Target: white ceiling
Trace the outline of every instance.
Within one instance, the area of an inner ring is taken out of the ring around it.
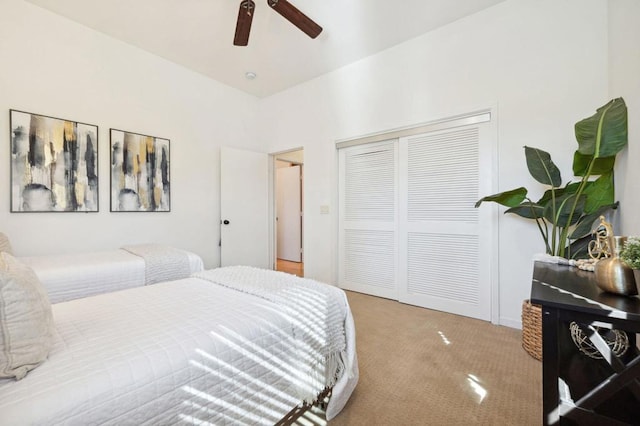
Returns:
[[[496,4],[505,0],[289,0],[292,4],[324,28],[318,39],[311,39],[269,7],[266,0],[255,0],[256,6],[248,47],[233,46],[233,39],[240,0],[26,0],[79,23],[150,52],[255,96],[264,97],[324,74]],[[244,74],[249,71],[256,73],[258,78],[247,80]]]

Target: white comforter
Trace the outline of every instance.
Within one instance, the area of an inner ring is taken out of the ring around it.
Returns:
[[[20,257],[19,260],[33,269],[44,286],[47,290],[51,302],[56,303],[145,285],[146,279],[146,267],[144,258],[123,249],[96,252],[26,257]],[[188,261],[191,272],[203,271],[203,260],[197,255],[187,251],[181,251],[188,257]]]
[[[290,321],[273,302],[195,278],[190,278],[55,304],[52,308],[57,331],[54,347],[48,359],[20,381],[0,379],[0,425],[40,424],[44,425],[63,424],[164,425],[181,424],[274,424],[301,401],[296,395],[305,366],[295,345]],[[350,366],[351,375],[345,374],[336,386],[339,393],[333,415],[341,409],[357,380],[353,326],[347,304],[347,346],[352,355]]]

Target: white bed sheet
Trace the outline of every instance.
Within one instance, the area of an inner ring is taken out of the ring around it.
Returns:
[[[210,424],[274,424],[296,405],[296,365],[300,365],[292,340],[291,325],[280,312],[277,305],[263,299],[194,278],[189,278],[53,305],[53,312],[57,330],[54,347],[47,361],[32,371],[22,381],[0,380],[0,424],[82,425],[89,424],[137,425]]]
[[[84,253],[25,257],[17,258],[22,262],[31,267],[47,290],[51,303],[58,303],[71,300],[145,285],[145,262],[143,258],[122,249]],[[203,262],[200,256],[188,251],[184,251],[188,256],[191,272],[198,272],[203,270]]]

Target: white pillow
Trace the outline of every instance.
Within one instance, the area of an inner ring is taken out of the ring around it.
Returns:
[[[10,254],[14,254],[13,253],[9,238],[3,233],[0,232],[0,252],[6,252]]]
[[[0,254],[0,378],[14,378],[18,380],[22,379],[28,372],[36,367],[46,359],[51,348],[54,324],[51,307],[47,294],[35,273],[32,269],[16,260],[13,256],[5,252]]]

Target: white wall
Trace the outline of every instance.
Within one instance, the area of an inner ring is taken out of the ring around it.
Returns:
[[[261,130],[273,153],[303,144],[305,152],[305,275],[334,283],[336,270],[336,140],[348,138],[429,121],[488,107],[497,107],[499,158],[497,192],[522,186],[534,189],[533,198],[541,195],[542,189],[530,178],[525,165],[523,146],[528,145],[547,150],[563,172],[564,181],[570,180],[572,156],[577,146],[573,134],[573,125],[609,100],[607,52],[607,3],[599,0],[511,0],[467,18],[264,100],[260,104]],[[545,251],[534,223],[515,217],[496,214],[499,218],[499,295],[500,323],[519,327],[522,300],[529,297],[533,254]],[[331,215],[320,215],[322,204],[331,204]]]
[[[0,128],[0,229],[10,236],[14,249],[20,255],[112,248],[131,243],[155,242],[171,244],[200,253],[208,267],[219,265],[219,146],[224,145],[258,149],[255,127],[249,124],[254,119],[257,105],[256,99],[157,57],[20,0],[1,0],[0,27]],[[9,213],[9,108],[99,125],[99,213],[75,213]],[[109,213],[109,127],[171,139],[171,213]]]
[[[9,169],[0,167],[0,230],[8,234],[19,255],[106,248],[151,240],[185,247],[202,255],[208,268],[219,264],[219,146],[226,145],[272,152],[305,147],[305,274],[332,283],[336,273],[336,162],[335,141],[490,107],[497,108],[499,146],[498,191],[521,186],[538,189],[525,170],[523,144],[548,150],[563,172],[565,181],[570,178],[571,156],[576,147],[572,126],[614,96],[624,96],[630,109],[630,150],[620,161],[617,183],[623,208],[622,225],[624,233],[640,233],[640,224],[633,213],[640,203],[631,186],[640,172],[627,164],[637,157],[634,131],[640,127],[638,77],[640,71],[637,20],[639,4],[634,0],[511,0],[289,90],[260,101],[159,58],[95,32],[20,0],[3,0],[0,21],[0,135],[9,135],[8,110],[12,108],[99,125],[100,213],[9,214]],[[109,213],[108,129],[112,127],[171,139],[172,213]],[[500,322],[518,327],[522,300],[529,296],[532,254],[543,251],[541,239],[531,222],[497,213],[500,234],[499,255]],[[9,137],[0,137],[0,164],[8,165]],[[320,214],[321,205],[330,205],[330,215]]]
[[[640,55],[638,50],[640,45],[640,3],[636,0],[609,0],[609,43],[610,97],[624,97],[628,109],[629,147],[618,158],[616,174],[616,190],[621,204],[620,213],[620,224],[619,231],[621,235],[631,235],[640,236],[640,222],[638,212],[640,212],[640,168],[637,163],[640,158]]]

